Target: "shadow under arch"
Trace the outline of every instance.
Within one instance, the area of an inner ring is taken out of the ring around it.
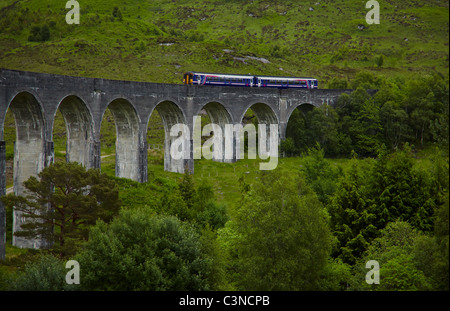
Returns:
[[[255,124],[256,136],[256,141],[254,146],[257,148],[259,156],[263,156],[266,157],[266,152],[275,148],[277,148],[276,153],[278,155],[278,149],[280,133],[279,127],[280,127],[279,121],[277,116],[273,109],[267,104],[263,103],[254,103],[248,107],[243,114],[240,119],[241,124],[244,123],[244,119],[250,109],[254,114],[257,120],[257,124]],[[260,136],[259,129],[259,125],[265,125],[266,132],[265,133],[266,142],[264,154],[260,154],[260,147],[259,140]],[[276,125],[277,132],[271,133],[271,125]],[[239,148],[243,148],[242,147],[239,142]],[[249,149],[251,144],[248,144]],[[271,139],[274,138],[275,140]]]
[[[14,184],[14,193],[17,195],[25,195],[25,189],[23,182],[32,176],[37,176],[42,169],[48,164],[47,161],[52,161],[49,148],[46,143],[45,130],[46,123],[42,107],[35,95],[26,91],[22,91],[14,96],[9,103],[8,107],[11,111],[15,120],[16,130],[16,140],[14,144],[14,168],[13,172]],[[12,244],[20,248],[40,248],[49,246],[48,241],[40,237],[32,238],[17,236],[13,234]],[[26,220],[23,216],[22,212],[14,209],[13,214],[13,233],[20,231]],[[50,156],[48,160],[47,156]]]
[[[156,105],[150,115],[147,123],[150,123],[151,115],[156,111],[159,115],[162,121],[164,128],[164,170],[172,172],[183,173],[185,170],[186,165],[190,165],[188,159],[175,159],[171,157],[170,151],[172,144],[177,138],[170,135],[170,131],[173,126],[177,124],[187,124],[186,121],[185,115],[181,108],[177,104],[170,100],[163,100]]]
[[[221,103],[217,101],[212,101],[207,103],[202,107],[200,111],[204,110],[208,116],[211,122],[217,125],[221,128],[222,134],[222,148],[221,157],[214,157],[215,153],[212,152],[213,157],[212,158],[213,161],[222,162],[233,162],[237,159],[235,157],[231,159],[226,159],[225,155],[226,141],[224,137],[225,133],[225,124],[233,124],[232,116],[226,107]],[[196,129],[203,130],[199,126],[198,114],[196,115],[195,123]],[[198,142],[196,148],[201,148],[200,142]],[[234,148],[235,142],[232,142]]]
[[[65,123],[67,140],[66,149],[66,162],[77,162],[88,168],[94,167],[93,157],[94,159],[93,120],[92,115],[84,101],[76,95],[70,95],[63,98],[59,104],[58,108],[62,115]]]
[[[106,109],[109,109],[114,119],[116,133],[115,152],[115,177],[133,179],[131,180],[139,181],[139,165],[140,161],[139,148],[139,127],[140,121],[137,113],[133,105],[127,100],[123,98],[116,98],[110,102]]]
[[[285,146],[285,150],[283,150],[283,153],[288,156],[299,155],[306,147],[304,146],[310,146],[310,138],[308,135],[308,129],[311,125],[310,112],[314,111],[317,107],[309,103],[300,103],[292,108],[289,113],[287,118],[285,127],[283,128],[284,132],[280,134],[286,139],[292,139],[291,143]]]
[[[308,113],[312,111],[317,107],[312,104],[308,103],[300,103],[292,108],[289,112],[286,121],[286,127],[289,122],[290,119],[294,112],[294,111],[298,111],[305,121],[306,123],[306,117]]]
[[[269,105],[262,103],[255,103],[248,107],[244,113],[245,114],[241,116],[240,121],[242,122],[243,119],[246,112],[250,109],[253,111],[257,119],[259,124],[267,124],[265,125],[274,124],[279,124],[279,121],[277,116],[273,110]]]

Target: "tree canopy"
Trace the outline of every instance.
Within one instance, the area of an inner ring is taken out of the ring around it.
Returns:
[[[327,225],[327,213],[314,193],[299,176],[288,175],[278,171],[261,173],[257,182],[253,183],[249,192],[245,195],[242,205],[237,208],[233,220],[227,223],[224,229],[219,229],[219,238],[224,248],[228,250],[233,261],[232,281],[242,290],[312,290],[316,288],[320,272],[325,265],[331,249],[331,235]]]
[[[210,286],[208,277],[212,262],[203,250],[199,235],[192,225],[182,222],[174,216],[157,215],[148,209],[140,208],[136,209],[124,209],[116,219],[109,225],[100,221],[91,231],[90,237],[84,249],[77,257],[81,267],[82,288],[90,290],[148,290],[152,291],[163,290],[208,290]]]
[[[32,238],[39,236],[51,243],[58,243],[54,246],[63,254],[74,253],[79,242],[88,238],[89,228],[98,220],[110,221],[117,213],[121,204],[118,195],[117,185],[107,176],[94,169],[87,170],[78,163],[72,162],[68,163],[55,163],[44,169],[36,177],[32,176],[23,183],[26,189],[26,195],[21,196],[10,194],[1,198],[2,202],[8,207],[21,212],[27,221],[15,235]]]

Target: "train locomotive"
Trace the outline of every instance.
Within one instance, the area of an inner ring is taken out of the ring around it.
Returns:
[[[318,89],[318,80],[314,78],[285,77],[269,76],[238,75],[234,74],[201,73],[196,72],[188,72],[184,74],[183,84],[192,85],[205,85],[228,86],[255,87],[284,88],[299,88]]]

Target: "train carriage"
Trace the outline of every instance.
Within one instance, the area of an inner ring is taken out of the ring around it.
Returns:
[[[184,84],[205,85],[237,86],[246,87],[261,87],[284,88],[318,88],[318,83],[317,79],[311,78],[284,77],[266,76],[241,75],[229,74],[205,73],[193,72],[185,72],[183,82]]]

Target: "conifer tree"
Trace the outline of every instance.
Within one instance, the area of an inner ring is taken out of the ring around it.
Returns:
[[[15,235],[31,238],[40,237],[51,243],[56,243],[55,247],[63,254],[73,253],[79,241],[87,239],[89,227],[99,219],[109,221],[117,212],[120,206],[117,187],[113,181],[96,169],[87,170],[80,164],[73,162],[69,163],[56,163],[44,169],[38,174],[38,178],[33,176],[24,182],[27,194],[23,196],[10,194],[1,199],[6,206],[21,212],[27,221]]]

